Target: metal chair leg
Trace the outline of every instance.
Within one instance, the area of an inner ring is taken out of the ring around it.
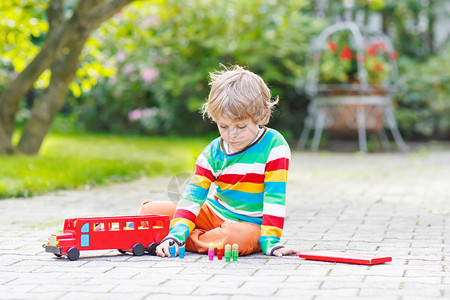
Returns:
[[[367,147],[366,132],[365,116],[364,107],[360,105],[357,108],[357,115],[358,135],[360,151],[362,152],[366,152],[368,151]]]
[[[409,147],[406,144],[402,138],[397,125],[393,111],[394,110],[390,107],[386,109],[386,120],[389,128],[393,136],[395,142],[397,146],[402,152],[406,152],[409,151]]]
[[[312,121],[310,116],[307,116],[305,120],[305,124],[300,137],[299,139],[298,146],[297,148],[300,150],[304,150],[312,127]]]
[[[311,150],[315,152],[318,151],[319,146],[322,133],[323,129],[324,129],[326,117],[326,113],[325,109],[319,109],[317,116],[315,127],[315,130],[312,143]]]

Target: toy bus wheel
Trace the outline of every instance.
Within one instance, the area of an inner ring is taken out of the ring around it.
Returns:
[[[55,256],[60,257],[63,255],[54,253]]]
[[[154,242],[150,244],[149,245],[147,248],[147,252],[150,254],[148,255],[156,256],[156,248],[158,245],[159,244]]]
[[[75,247],[70,248],[67,252],[67,257],[70,259],[68,260],[74,261],[78,259],[80,255],[80,254],[79,250]]]
[[[121,250],[123,249],[118,249],[118,251],[122,254],[124,254],[128,251]]]
[[[143,255],[145,251],[145,247],[140,243],[138,243],[133,246],[132,251],[133,255],[137,256],[141,256]]]

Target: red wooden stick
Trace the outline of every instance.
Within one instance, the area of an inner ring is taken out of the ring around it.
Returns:
[[[300,253],[299,257],[304,258],[308,260],[314,260],[332,262],[347,263],[351,264],[372,265],[381,264],[392,261],[392,257],[384,257],[371,255],[367,255],[351,253],[339,252],[317,251],[308,251]]]

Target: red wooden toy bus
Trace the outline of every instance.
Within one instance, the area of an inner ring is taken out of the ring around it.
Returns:
[[[46,252],[54,253],[58,257],[65,255],[72,261],[79,259],[80,251],[89,250],[97,250],[118,249],[121,253],[130,252],[137,256],[143,255],[146,250],[153,255],[157,244],[169,233],[169,216],[161,215],[141,215],[137,216],[98,217],[90,218],[78,218],[66,219],[64,225],[63,233],[59,234],[52,234],[44,246]]]

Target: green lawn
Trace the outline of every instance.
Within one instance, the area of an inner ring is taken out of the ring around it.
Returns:
[[[208,142],[208,139],[194,138],[133,137],[93,134],[84,134],[51,133],[45,139],[38,156],[0,156],[0,198],[17,197],[25,197],[59,189],[66,189],[83,188],[87,185],[110,184],[115,182],[128,181],[144,176],[169,175],[181,172],[190,172],[194,170],[195,159]]]

